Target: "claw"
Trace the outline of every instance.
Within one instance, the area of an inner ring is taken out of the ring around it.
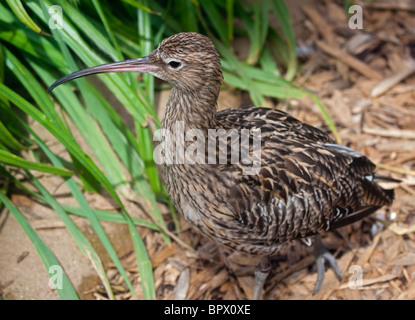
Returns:
[[[315,240],[314,249],[314,254],[316,259],[317,273],[318,276],[315,287],[313,291],[313,295],[319,291],[322,284],[324,280],[325,270],[325,261],[328,261],[331,267],[334,271],[340,282],[342,279],[342,275],[335,258],[326,250],[321,240],[321,237],[318,235]]]

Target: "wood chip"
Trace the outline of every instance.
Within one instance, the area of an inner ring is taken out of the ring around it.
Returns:
[[[169,246],[167,246],[165,247],[153,257],[152,257],[151,261],[153,268],[156,268],[157,267],[176,252],[176,245],[177,244],[173,243]]]
[[[411,139],[415,139],[415,131],[413,130],[408,130],[390,129],[376,128],[372,128],[364,127],[362,132],[369,134],[395,138]]]
[[[394,223],[388,226],[388,230],[392,231],[393,232],[398,235],[404,235],[408,234],[413,233],[415,232],[415,224],[412,225],[408,227],[402,226],[396,223]]]
[[[372,40],[376,37],[372,34],[364,33],[359,33],[354,36],[349,40],[347,42],[345,46],[348,52],[354,55],[359,54],[365,50],[370,46],[372,45]]]
[[[226,269],[222,269],[222,270],[214,275],[204,279],[208,281],[200,286],[197,292],[194,293],[191,297],[191,299],[197,299],[201,297],[206,291],[215,289],[219,287],[229,279],[229,276]]]
[[[390,264],[394,265],[401,266],[415,265],[415,253],[405,253],[404,255],[398,258]]]
[[[415,160],[415,152],[410,152],[412,153],[407,154],[392,161],[388,162],[387,161],[387,165],[391,166],[395,166],[400,164],[403,163],[410,161]]]
[[[366,2],[365,7],[370,8],[382,10],[398,10],[411,11],[415,12],[415,3],[414,3],[410,1],[379,1],[381,2],[376,1],[376,2],[371,3],[367,3]]]
[[[393,280],[399,277],[400,276],[400,272],[396,272],[392,274],[386,274],[382,276],[376,278],[368,279],[363,279],[363,287],[368,286],[379,283],[391,281],[391,284],[392,285],[396,285],[397,281],[392,281]],[[398,286],[396,286],[399,291]]]
[[[362,282],[362,287],[366,287],[374,284],[391,281],[392,280],[397,278],[398,276],[398,274],[387,274],[376,278],[368,279],[363,279]],[[345,289],[349,288],[349,284],[344,284],[340,286],[340,289]]]
[[[328,44],[321,41],[316,41],[317,45],[325,52],[330,55],[340,60],[346,64],[360,73],[371,79],[379,80],[383,78],[383,75],[379,72],[375,70],[363,62],[354,57],[347,53],[333,46],[328,45]]]
[[[324,40],[330,45],[334,45],[335,43],[334,32],[333,34],[332,29],[328,23],[323,19],[322,18],[320,13],[314,9],[308,6],[302,8],[305,14],[309,17],[313,24],[317,29],[320,34],[322,35]]]
[[[398,173],[406,175],[410,175],[415,176],[415,170],[408,170],[397,167],[394,167],[382,164],[377,164],[377,167],[381,169],[384,169],[389,171]]]
[[[21,263],[29,254],[29,251],[23,251],[21,255],[20,254],[17,260],[17,263]]]
[[[393,87],[408,77],[415,73],[415,64],[408,68],[392,76],[387,78],[382,81],[372,89],[371,94],[372,97],[377,97],[385,93]]]
[[[174,296],[174,300],[185,300],[188,291],[190,280],[190,272],[189,268],[186,268],[180,275],[178,279],[176,288]]]
[[[412,282],[406,291],[404,291],[396,297],[394,297],[394,300],[414,300],[415,298],[415,281],[412,281]]]
[[[363,256],[362,254],[358,260],[357,259],[356,265],[363,267],[369,260],[380,239],[381,235],[381,233],[378,233],[373,240],[372,244],[367,248],[363,254]]]

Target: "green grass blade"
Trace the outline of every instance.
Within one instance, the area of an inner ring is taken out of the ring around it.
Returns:
[[[296,45],[294,33],[291,21],[291,16],[283,0],[270,0],[271,5],[279,23],[283,34],[286,40],[286,44],[289,57],[288,63],[287,70],[285,77],[288,80],[292,80],[297,72],[298,64],[296,54]]]
[[[58,175],[64,177],[68,177],[73,175],[73,173],[63,168],[59,168],[45,164],[38,163],[29,161],[23,158],[17,156],[9,152],[0,149],[0,162],[10,165],[20,167],[26,169]]]
[[[234,36],[234,0],[226,0],[226,6],[227,20],[226,18],[228,34],[228,40],[231,42],[233,40]]]
[[[92,0],[93,4],[105,28],[107,34],[110,39],[118,60],[122,60],[123,56],[121,50],[121,49],[115,36],[104,13],[100,2],[96,0]]]
[[[78,159],[87,170],[97,178],[100,182],[113,197],[117,201],[121,203],[118,196],[109,182],[103,174],[90,159],[90,158],[81,151],[78,145],[73,142],[69,137],[45,120],[44,115],[25,100],[16,94],[5,86],[0,83],[0,95],[2,95],[9,100],[27,114],[31,116],[53,134],[60,142],[64,144],[67,149],[74,157]],[[103,243],[111,258],[132,292],[135,293],[131,283],[128,278],[126,273],[119,260],[108,238],[98,220],[82,194],[73,178],[66,179],[66,181],[73,195],[84,210],[89,213],[91,224],[100,239]],[[41,149],[48,155],[55,166],[62,167],[62,165],[58,159],[53,155],[40,139],[36,139],[40,147],[45,147]],[[33,132],[31,133],[36,137]]]
[[[60,69],[66,64],[61,54],[57,50],[55,46],[50,42],[50,38],[42,36],[30,30],[24,29],[20,27],[20,23],[13,13],[0,3],[0,39],[7,43],[9,43],[19,49],[22,54],[28,54],[39,59],[46,64],[54,67]],[[26,3],[27,7],[32,3]],[[47,23],[46,19],[45,23]]]
[[[134,247],[137,257],[137,261],[142,281],[145,299],[154,299],[155,295],[154,280],[152,272],[151,263],[144,244],[130,217],[124,207],[116,192],[103,173],[97,167],[69,137],[45,120],[44,115],[25,100],[17,95],[4,85],[0,84],[0,94],[31,116],[48,130],[62,143],[63,143],[72,156],[76,158],[102,185],[119,204],[128,224]],[[133,294],[134,290],[111,244],[93,212],[72,178],[70,178],[66,181],[73,184],[71,191],[80,204],[89,210],[90,216],[96,229],[98,235],[103,242],[111,258],[114,262],[118,270],[123,277]],[[42,145],[40,139],[37,144]]]
[[[237,73],[243,83],[244,82],[246,88],[249,92],[252,100],[255,106],[262,106],[264,99],[261,95],[259,89],[255,83],[251,79],[250,75],[246,70],[246,66],[243,65],[224,45],[217,41],[218,40],[213,39],[214,42],[223,59],[226,61],[226,65],[232,70],[230,71]]]
[[[67,16],[71,18],[72,22],[79,28],[76,28],[80,31],[93,43],[107,56],[112,60],[116,61],[120,58],[119,54],[115,48],[108,40],[108,36],[102,32],[103,31],[102,27],[100,30],[95,24],[93,24],[90,18],[83,14],[76,8],[70,5],[66,5],[65,11]],[[55,30],[51,30],[55,36],[55,38],[58,32],[53,32]],[[71,69],[74,66],[70,64]]]
[[[321,102],[318,98],[317,96],[316,96],[312,93],[308,92],[308,94],[311,98],[319,107],[322,113],[324,118],[336,139],[337,143],[341,144],[341,138],[334,123],[333,122],[330,116]]]
[[[0,172],[11,181],[27,193],[38,199],[43,202],[48,203],[47,198],[44,196],[35,192],[28,188],[19,180],[18,180],[12,175],[2,166],[0,164]],[[118,223],[127,223],[125,217],[121,214],[116,212],[94,209],[93,211],[99,219],[104,221]],[[76,207],[58,203],[63,210],[70,214],[85,218],[89,217],[81,207]],[[163,232],[158,226],[153,223],[136,217],[132,217],[132,220],[135,226],[150,228],[150,229]]]
[[[2,122],[0,120],[0,142],[9,147],[15,150],[23,150],[27,148],[23,145],[17,140],[14,137]]]
[[[209,19],[210,25],[214,28],[223,44],[228,48],[230,47],[230,44],[228,36],[227,24],[225,23],[224,18],[223,18],[218,10],[217,6],[215,6],[215,2],[211,0],[200,0],[200,4]]]
[[[156,11],[160,12],[160,19],[163,26],[162,28],[166,28],[170,30],[169,34],[181,32],[183,27],[182,27],[181,23],[176,17],[172,9],[172,4],[175,4],[170,1],[168,6],[164,6],[160,4],[155,1],[151,1],[151,7]],[[159,17],[154,17],[157,18]]]
[[[48,120],[52,122],[56,126],[62,128],[62,130],[65,130],[65,126],[63,122],[56,112],[55,107],[50,97],[46,93],[43,86],[39,83],[30,70],[14,55],[10,52],[7,48],[3,47],[4,56],[5,60],[4,60],[7,67],[18,79],[23,87],[25,88],[34,100],[45,115]],[[43,65],[42,68],[48,68]]]
[[[151,16],[148,12],[141,10],[137,10],[138,26],[138,30],[140,51],[143,56],[147,56],[153,49],[152,35],[151,20]],[[148,96],[148,104],[152,106],[154,103],[154,77],[149,74],[143,74],[143,80],[145,85],[146,91],[146,96]],[[139,0],[144,6],[148,6],[148,0]]]
[[[60,264],[55,256],[52,251],[48,248],[44,242],[35,231],[24,216],[12,203],[5,195],[0,192],[0,201],[4,203],[8,210],[10,211],[32,243],[40,257],[48,273],[52,267],[58,266],[62,268]],[[63,271],[62,276],[62,286],[60,289],[57,285],[56,290],[60,298],[64,300],[78,300],[78,296],[69,279]]]
[[[4,76],[5,72],[4,57],[3,51],[1,50],[1,46],[0,49],[0,83],[4,83]]]
[[[42,31],[40,27],[31,19],[20,0],[6,0],[9,6],[13,12],[18,18],[22,23],[32,30],[37,33],[41,33]]]
[[[268,48],[264,48],[260,57],[259,62],[263,71],[265,71],[277,77],[281,77],[281,74]]]
[[[181,10],[178,10],[178,17],[180,22],[181,20],[182,24],[182,31],[185,32],[198,32],[199,30],[197,20],[197,7],[196,7],[194,2],[189,0],[175,0],[175,6]]]
[[[92,210],[87,201],[82,193],[79,189],[76,182],[73,178],[68,178],[65,182],[74,197],[77,201],[84,212],[86,213],[87,217],[91,224],[91,226],[96,233],[117,269],[123,278],[132,293],[135,294],[135,291],[128,277],[126,272],[121,263],[110,241],[93,210]],[[42,150],[44,151],[54,165],[58,167],[62,167],[62,163],[60,161],[39,138],[32,130],[32,134]]]
[[[251,43],[249,54],[247,59],[247,63],[251,65],[255,65],[258,61],[260,55],[263,49],[266,37],[268,32],[269,26],[268,14],[269,10],[269,5],[268,1],[262,1],[260,6],[258,3],[259,0],[256,0],[253,6],[254,15],[254,19],[246,19],[246,14],[244,21],[247,26],[247,30],[252,30],[250,33],[249,31]]]
[[[153,159],[153,147],[151,131],[148,125],[145,125],[136,121],[135,125],[137,138],[139,145],[139,154],[145,164],[145,170],[150,186],[155,193],[160,193],[162,189],[158,171]],[[151,16],[148,12],[142,10],[138,10],[138,29],[140,50],[143,55],[148,55],[152,50],[154,45],[151,40],[152,39]],[[147,194],[146,198],[150,200],[150,211],[154,218],[161,226],[166,227],[162,216],[157,207],[155,199],[148,190],[143,190],[143,188],[148,189],[141,182],[141,186],[135,185],[135,190],[142,194],[142,193]],[[148,74],[143,75],[143,79],[145,86],[145,92],[149,98],[149,102],[152,106],[154,102],[154,77]],[[148,0],[139,0],[144,6],[148,6],[149,2]],[[169,238],[163,234],[164,241],[168,243],[170,242]]]
[[[119,223],[127,223],[124,216],[118,213],[108,211],[100,210],[93,210],[97,216],[99,220],[110,222]],[[159,227],[152,223],[148,221],[134,217],[131,218],[135,226],[144,227],[154,230],[159,231],[163,231]],[[80,208],[66,205],[62,205],[63,209],[67,212],[78,216],[86,218],[87,216],[84,211]]]
[[[144,4],[137,0],[123,0],[121,1],[132,6],[143,11],[153,14],[155,14],[159,15],[161,13],[151,10],[148,6],[142,5]]]
[[[111,286],[103,266],[102,262],[97,253],[91,244],[74,223],[68,216],[63,208],[55,199],[38,180],[29,173],[28,174],[31,180],[41,193],[43,195],[45,203],[52,207],[63,222],[66,228],[72,236],[75,241],[83,254],[89,258],[100,279],[101,279],[103,283],[109,298],[113,300],[115,298],[111,288]]]

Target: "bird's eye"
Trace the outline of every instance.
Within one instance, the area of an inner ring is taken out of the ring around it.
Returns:
[[[170,67],[173,67],[171,68],[176,69],[180,67],[181,65],[181,63],[176,61],[171,61],[168,63]]]

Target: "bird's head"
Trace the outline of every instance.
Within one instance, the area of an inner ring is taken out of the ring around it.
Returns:
[[[222,79],[222,75],[219,56],[211,40],[207,37],[198,33],[190,32],[182,32],[174,35],[162,41],[157,48],[146,57],[101,65],[77,71],[62,78],[51,85],[48,89],[49,92],[59,85],[71,80],[94,74],[114,72],[132,72],[149,73],[170,83],[172,86],[182,90],[191,91],[197,91],[208,84],[215,85],[220,85]]]

